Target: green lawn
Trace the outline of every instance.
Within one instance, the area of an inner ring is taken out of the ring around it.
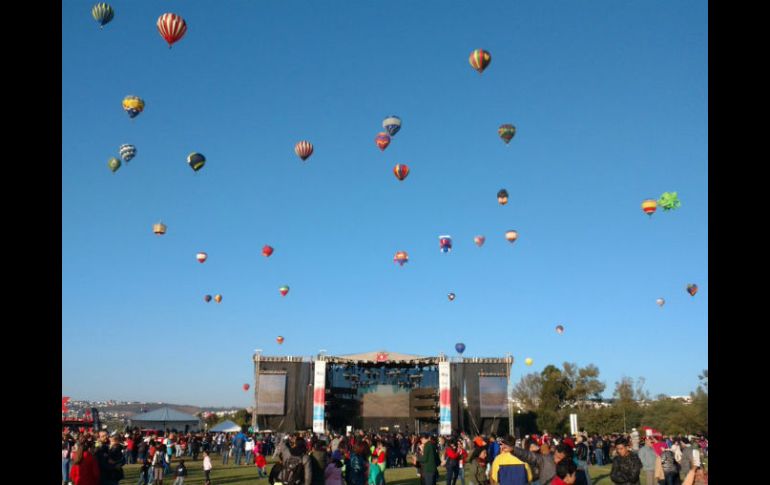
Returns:
[[[231,457],[229,465],[223,466],[221,458],[218,454],[212,454],[212,461],[213,469],[211,474],[212,480],[212,485],[228,484],[233,485],[267,485],[267,479],[257,479],[257,471],[255,466],[234,466]],[[387,485],[420,485],[414,467],[386,469],[385,476]],[[188,469],[188,476],[185,480],[185,485],[203,485],[202,459],[195,461],[186,458],[185,463]],[[613,485],[609,477],[611,465],[607,465],[602,467],[592,466],[590,470],[593,485]],[[128,465],[124,467],[125,477],[121,482],[122,485],[133,485],[137,483],[140,465]],[[174,479],[170,474],[164,480],[164,485],[173,485]],[[445,484],[445,475],[440,468],[440,477],[437,485]],[[177,465],[179,460],[175,458],[172,467],[172,471]],[[268,464],[267,471],[271,468],[273,464]]]

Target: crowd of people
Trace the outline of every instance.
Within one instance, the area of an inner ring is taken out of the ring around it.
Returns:
[[[385,485],[385,469],[390,468],[414,467],[422,485],[437,485],[440,467],[445,469],[446,485],[507,485],[557,485],[566,484],[593,485],[588,466],[612,463],[610,479],[616,485],[640,485],[640,474],[646,485],[697,485],[709,483],[703,464],[708,453],[708,441],[702,437],[639,436],[635,428],[630,434],[561,436],[533,435],[517,440],[512,437],[476,436],[460,433],[450,437],[421,434],[358,432],[320,436],[313,433],[298,433],[285,435],[234,433],[174,433],[144,436],[137,429],[122,435],[100,431],[97,435],[64,432],[62,438],[62,485],[117,485],[124,479],[123,466],[136,463],[141,465],[137,485],[163,485],[164,480],[182,485],[188,473],[186,462],[201,460],[206,483],[210,485],[214,458],[217,454],[223,465],[255,466],[257,478],[267,478],[270,485]],[[267,467],[268,456],[275,462],[268,473]]]

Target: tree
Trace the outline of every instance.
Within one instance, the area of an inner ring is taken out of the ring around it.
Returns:
[[[534,411],[539,405],[541,396],[543,380],[541,375],[537,373],[532,373],[523,376],[517,385],[513,387],[512,397],[521,404],[521,408],[525,411]]]
[[[537,414],[537,421],[538,427],[542,430],[550,430],[553,432],[560,432],[564,427],[564,416],[559,412],[566,398],[569,388],[569,383],[567,379],[563,374],[561,370],[552,365],[548,365],[541,373],[542,384]]]
[[[578,409],[584,409],[588,398],[599,398],[606,387],[604,383],[598,380],[599,370],[595,365],[590,364],[585,367],[581,368],[575,363],[564,362],[563,366],[564,370],[563,374],[567,380],[569,388],[566,395],[566,399],[569,404],[577,405]]]

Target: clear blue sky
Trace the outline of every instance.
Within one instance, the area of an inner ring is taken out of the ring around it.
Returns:
[[[347,354],[381,349],[425,355],[452,353],[457,341],[467,344],[466,356],[514,355],[513,378],[563,360],[597,364],[610,393],[621,376],[645,376],[650,393],[685,394],[696,388],[698,372],[707,367],[708,304],[707,3],[702,1],[394,2],[316,1],[112,1],[116,18],[101,31],[89,14],[93,3],[74,0],[63,3],[62,46],[62,282],[63,394],[82,399],[124,399],[212,405],[250,405],[240,385],[251,380],[254,348],[271,355]],[[188,34],[169,51],[154,23],[165,12],[178,13],[187,20]],[[639,204],[666,191],[678,191],[682,209],[646,217]],[[384,153],[374,145],[383,119],[393,113],[403,118],[402,128]],[[137,145],[137,157],[113,175],[106,164],[124,142]],[[493,60],[482,76],[471,69],[467,58],[475,48],[489,49]],[[120,102],[131,93],[146,100],[145,112],[130,121]],[[305,139],[315,144],[315,154],[304,164],[293,152],[295,142]],[[497,127],[512,122],[519,131],[508,146],[498,138]],[[196,174],[186,164],[187,154],[203,152],[208,164]],[[412,173],[401,183],[391,173],[396,162],[408,164]],[[396,250],[407,250],[411,261],[402,268],[391,261]],[[453,252],[439,252],[438,235],[453,236]],[[169,226],[165,237],[153,236],[151,226],[160,219]],[[511,202],[498,206],[495,193],[507,188]],[[206,293],[224,295],[221,305],[202,301]],[[520,232],[514,246],[503,239],[509,228]],[[688,282],[700,285],[695,299],[684,291]],[[264,243],[276,248],[271,259],[260,255]],[[194,260],[198,250],[210,254],[205,265]],[[477,233],[488,238],[482,249],[472,243]],[[277,290],[284,283],[292,288],[284,299]],[[553,329],[559,322],[567,328],[561,337]],[[662,310],[654,302],[659,296],[668,301]]]

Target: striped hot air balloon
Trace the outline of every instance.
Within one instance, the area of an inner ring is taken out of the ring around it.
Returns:
[[[486,69],[491,61],[491,56],[489,52],[482,49],[475,49],[471,54],[469,58],[469,62],[472,68],[480,74]]]
[[[383,120],[382,126],[385,128],[391,137],[395,136],[399,132],[401,128],[402,121],[399,117],[395,115],[391,115]]]
[[[106,3],[97,3],[92,9],[92,17],[100,24],[100,28],[102,28],[114,18],[114,11],[112,7]]]
[[[111,157],[108,161],[108,166],[113,173],[114,173],[121,167],[121,163],[120,160],[114,157]]]
[[[205,165],[206,161],[205,156],[196,152],[192,152],[194,153],[189,154],[187,158],[187,162],[190,167],[196,172],[200,170]]]
[[[391,141],[391,136],[385,132],[381,132],[376,135],[375,141],[378,148],[383,151],[387,148]]]
[[[657,201],[653,199],[647,199],[642,202],[641,206],[643,211],[650,216],[651,216],[656,212],[657,206]]]
[[[403,251],[398,251],[393,258],[395,263],[399,264],[401,266],[408,262],[408,256],[407,252]]]
[[[312,155],[314,150],[313,146],[310,142],[306,141],[299,141],[295,146],[295,152],[300,159],[304,161]]]
[[[134,158],[136,154],[136,146],[129,144],[122,144],[119,149],[119,153],[124,162],[128,162]]]
[[[409,172],[409,168],[407,165],[401,164],[397,164],[394,168],[394,173],[397,178],[401,181],[402,181],[408,176]]]
[[[158,30],[161,36],[165,39],[168,44],[170,49],[172,45],[181,39],[185,34],[187,30],[187,26],[185,20],[181,17],[172,13],[165,13],[158,18],[157,25]]]
[[[498,132],[501,139],[507,144],[511,141],[511,139],[515,136],[516,130],[515,126],[511,124],[504,124],[499,127]]]
[[[144,101],[140,98],[134,95],[130,95],[125,97],[122,103],[123,109],[126,111],[130,118],[134,118],[140,114],[144,109],[145,105]]]

